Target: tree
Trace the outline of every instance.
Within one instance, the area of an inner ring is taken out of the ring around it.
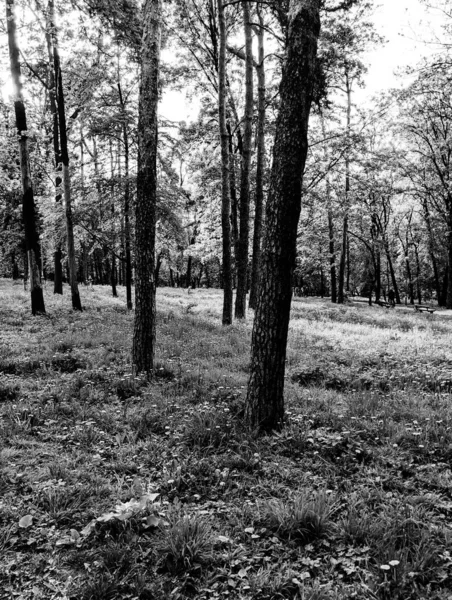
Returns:
[[[223,287],[224,291],[222,325],[228,325],[232,323],[232,301],[233,297],[232,288],[231,247],[231,232],[230,217],[231,207],[230,184],[229,141],[229,136],[226,124],[226,27],[224,11],[223,0],[218,0],[218,15],[220,44],[219,48],[218,71],[218,104],[221,145],[222,181],[222,212],[221,216],[222,230],[223,272]]]
[[[75,250],[72,208],[71,185],[69,166],[69,159],[67,129],[65,104],[62,73],[54,14],[54,4],[53,0],[49,0],[49,27],[53,49],[53,58],[56,105],[58,117],[58,126],[60,146],[60,155],[62,170],[63,193],[65,209],[67,244],[67,253],[69,272],[69,281],[71,289],[72,308],[75,310],[82,310],[77,278],[77,271]]]
[[[245,110],[241,174],[240,195],[240,229],[238,245],[237,268],[237,288],[235,308],[235,318],[244,318],[246,313],[246,298],[248,282],[248,258],[249,236],[250,188],[251,150],[254,95],[253,94],[253,61],[251,17],[249,3],[245,0],[242,4],[245,39]]]
[[[281,426],[284,410],[284,400],[283,396],[286,350],[292,290],[293,271],[295,266],[297,231],[301,205],[302,180],[308,149],[308,126],[314,83],[318,39],[320,30],[320,0],[291,0],[288,13],[286,57],[280,87],[280,107],[277,120],[269,194],[266,211],[266,223],[261,260],[260,285],[252,336],[250,377],[248,385],[245,412],[245,418],[250,426],[260,431],[272,430]]]
[[[37,225],[37,219],[29,157],[27,121],[25,105],[23,99],[20,64],[19,59],[19,49],[16,37],[16,25],[14,13],[14,0],[6,0],[6,8],[7,28],[11,73],[14,89],[14,104],[19,146],[20,163],[23,197],[22,201],[26,248],[30,278],[31,306],[32,314],[45,313],[45,307],[41,282],[41,264],[39,232]]]
[[[151,375],[154,367],[156,306],[155,301],[156,288],[155,275],[155,240],[157,193],[157,145],[158,133],[157,116],[161,26],[161,0],[146,0],[143,9],[143,32],[141,56],[141,79],[139,97],[138,158],[136,213],[136,260],[135,313],[132,360],[137,371]]]

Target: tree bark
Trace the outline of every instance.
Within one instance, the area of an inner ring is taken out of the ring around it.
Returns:
[[[58,116],[60,143],[60,154],[62,166],[63,194],[65,207],[67,245],[67,254],[69,273],[69,281],[71,289],[72,307],[75,310],[82,310],[82,308],[78,286],[73,225],[71,190],[66,118],[65,105],[62,74],[54,16],[54,4],[53,0],[49,0],[49,21],[53,50],[56,91],[56,101]]]
[[[254,309],[256,307],[259,281],[259,269],[261,250],[261,243],[263,223],[264,190],[265,152],[265,134],[266,112],[266,90],[265,67],[264,32],[264,20],[258,4],[257,10],[259,22],[259,26],[257,29],[258,51],[258,65],[256,66],[258,85],[258,105],[256,179],[255,206],[253,241],[253,250],[249,307]]]
[[[157,118],[161,28],[161,0],[146,0],[143,9],[143,32],[141,58],[141,79],[139,97],[138,154],[136,217],[136,281],[135,292],[136,300],[132,360],[137,372],[145,372],[148,376],[152,375],[154,367],[156,306],[155,301],[156,288],[155,281],[155,245],[157,186],[157,150],[158,128]]]
[[[26,113],[22,90],[19,50],[16,37],[16,25],[14,13],[14,0],[6,0],[7,33],[10,58],[10,67],[15,99],[14,104],[16,124],[19,144],[19,155],[23,196],[22,204],[25,235],[25,246],[29,269],[32,314],[45,313],[45,306],[41,281],[40,258],[40,243],[36,212],[29,159],[28,137]]]
[[[253,65],[252,32],[249,2],[245,1],[242,3],[245,37],[245,106],[244,127],[240,193],[240,225],[237,267],[237,289],[235,307],[235,318],[246,318],[246,299],[248,283],[248,265],[249,231],[250,193],[250,180],[253,108],[254,103],[253,82]]]
[[[218,12],[220,39],[218,76],[219,80],[219,91],[218,95],[219,117],[221,144],[222,174],[222,241],[223,263],[222,267],[223,275],[223,288],[224,292],[222,321],[223,325],[228,325],[232,323],[232,308],[233,302],[231,256],[231,229],[230,218],[231,208],[230,185],[230,167],[229,163],[228,134],[226,123],[226,27],[224,11],[223,0],[218,0]]]
[[[287,339],[296,253],[297,231],[301,205],[302,181],[308,147],[308,125],[316,63],[317,45],[320,28],[320,0],[291,0],[288,16],[287,47],[280,88],[280,106],[276,127],[269,195],[266,212],[266,227],[263,244],[260,275],[260,284],[252,337],[250,374],[245,409],[245,418],[249,426],[260,432],[272,430],[281,427],[284,414],[284,399],[283,395]]]

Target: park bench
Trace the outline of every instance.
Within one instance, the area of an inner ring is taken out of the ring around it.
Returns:
[[[416,312],[427,312],[431,314],[433,314],[437,309],[434,307],[427,305],[416,304],[414,307]]]
[[[384,307],[388,309],[396,307],[394,306],[396,305],[387,302],[385,301],[381,301],[381,300],[376,303],[380,306]]]

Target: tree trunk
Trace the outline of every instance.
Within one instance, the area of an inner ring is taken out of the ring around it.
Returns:
[[[246,299],[248,283],[248,265],[249,231],[250,193],[250,174],[251,162],[252,128],[254,96],[253,91],[253,65],[252,32],[249,2],[245,1],[242,3],[245,37],[245,106],[244,127],[240,193],[240,214],[239,253],[237,263],[237,289],[235,305],[235,318],[246,318]]]
[[[40,244],[36,211],[29,160],[28,137],[26,114],[22,91],[21,74],[19,55],[19,50],[16,38],[16,25],[14,13],[14,0],[6,0],[7,31],[10,59],[10,67],[15,99],[14,103],[16,124],[19,144],[19,155],[23,196],[22,206],[25,235],[25,247],[28,260],[30,284],[32,314],[45,313],[45,308],[40,269]]]
[[[54,61],[52,49],[52,23],[47,18],[46,27],[46,39],[49,65],[48,74],[49,100],[50,110],[52,117],[52,130],[54,157],[55,179],[55,199],[57,211],[60,209],[62,197],[61,194],[61,158],[59,138],[59,127],[56,94],[56,89],[54,65]],[[63,286],[62,255],[60,243],[58,236],[55,242],[54,263],[54,294],[63,294]],[[49,10],[49,15],[53,13]]]
[[[231,210],[230,187],[230,172],[228,142],[228,134],[226,124],[226,27],[223,3],[223,0],[218,0],[218,12],[220,39],[219,62],[218,76],[219,80],[218,102],[221,143],[222,175],[222,237],[223,263],[222,267],[223,275],[223,289],[224,291],[222,325],[228,325],[232,323],[232,306],[233,302],[231,256],[231,233],[230,214]]]
[[[442,292],[438,266],[435,254],[434,236],[433,234],[431,222],[429,209],[427,201],[423,201],[424,217],[425,222],[427,227],[428,235],[428,247],[434,275],[435,283],[435,287],[437,298],[438,303],[440,303]]]
[[[125,108],[125,104],[122,93],[122,88],[118,81],[118,89],[122,115],[122,130],[124,149],[124,175],[125,179],[124,184],[124,219],[125,241],[125,249],[126,271],[125,275],[126,285],[126,301],[128,310],[132,310],[133,306],[132,299],[132,270],[131,247],[130,209],[130,183],[129,150],[129,139],[127,125],[127,117]]]
[[[384,242],[385,253],[387,261],[392,284],[395,295],[396,303],[401,305],[400,295],[396,278],[394,270],[390,251],[388,242],[385,237]]]
[[[78,286],[73,226],[72,207],[71,191],[66,118],[61,65],[58,47],[58,40],[56,32],[54,16],[54,5],[53,0],[49,0],[49,17],[53,47],[54,66],[56,89],[56,101],[58,116],[62,170],[63,192],[65,206],[67,245],[67,253],[69,272],[69,281],[71,289],[72,307],[75,310],[82,310]]]
[[[230,172],[230,186],[231,208],[231,244],[234,249],[235,267],[237,267],[237,262],[239,254],[239,236],[238,213],[238,203],[236,185],[236,175],[235,158],[233,142],[233,136],[230,123],[228,120],[226,124],[228,133],[229,162]]]
[[[447,254],[448,258],[447,267],[447,278],[448,282],[447,287],[446,303],[445,305],[447,309],[452,309],[452,198],[449,198],[449,205],[448,225],[447,240]]]
[[[343,230],[342,245],[339,269],[338,294],[338,303],[342,304],[344,300],[345,274],[346,266],[346,259],[348,235],[348,222],[349,204],[350,182],[350,139],[351,117],[351,89],[349,75],[347,69],[345,74],[346,82],[347,107],[346,128],[346,141],[347,147],[345,155],[345,203],[343,223]]]
[[[316,63],[317,45],[320,28],[320,0],[291,0],[288,16],[287,51],[280,87],[280,106],[277,120],[269,194],[266,212],[266,224],[261,261],[260,284],[252,337],[250,374],[245,409],[245,418],[250,427],[262,432],[281,427],[284,414],[284,399],[283,395],[287,339],[296,253],[297,231],[301,205],[302,180],[308,148],[308,125]]]
[[[328,218],[329,246],[330,276],[331,298],[332,303],[337,303],[337,289],[336,266],[334,223],[332,205],[331,183],[330,181],[329,172],[327,172],[325,180]],[[326,142],[326,130],[324,117],[322,112],[321,117],[322,134],[324,139],[324,154],[327,165],[329,162],[328,148]]]
[[[265,165],[265,134],[266,112],[266,89],[265,70],[264,31],[264,22],[261,11],[258,4],[257,10],[259,22],[259,27],[257,28],[258,50],[258,64],[256,68],[258,83],[258,112],[257,135],[257,152],[255,206],[254,226],[253,237],[253,249],[250,293],[249,302],[249,307],[254,309],[256,307],[259,281],[259,266],[260,262],[263,219],[264,189],[263,189]]]
[[[138,154],[137,192],[136,207],[136,300],[132,360],[137,372],[144,372],[151,376],[154,368],[155,340],[156,333],[155,328],[156,309],[155,300],[156,290],[154,273],[155,269],[155,245],[157,186],[157,149],[158,127],[157,117],[161,27],[161,0],[146,0],[143,9],[143,32],[141,56],[141,79],[139,97]]]

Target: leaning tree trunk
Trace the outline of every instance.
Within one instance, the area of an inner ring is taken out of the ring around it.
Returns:
[[[157,186],[157,148],[158,128],[157,117],[161,27],[161,0],[146,0],[143,9],[143,31],[141,57],[141,80],[139,96],[138,148],[137,194],[136,205],[136,258],[135,315],[132,360],[137,372],[144,372],[151,376],[154,368],[156,303],[155,266],[155,245]]]
[[[69,281],[71,289],[72,307],[75,310],[82,310],[82,308],[78,286],[73,225],[71,189],[66,119],[65,105],[62,74],[54,16],[54,7],[53,0],[49,0],[49,16],[53,49],[54,65],[56,89],[56,100],[58,115],[60,142],[60,152],[62,167],[63,193],[65,205],[66,228],[67,242],[67,253],[69,273]]]
[[[235,318],[245,318],[246,312],[246,300],[248,281],[249,220],[250,204],[250,178],[253,108],[254,101],[253,88],[253,65],[252,32],[249,2],[242,2],[245,37],[245,107],[244,128],[240,194],[240,225],[237,267],[237,289],[235,307]]]
[[[232,323],[232,306],[233,302],[232,279],[231,256],[231,231],[230,216],[231,208],[230,185],[230,167],[229,163],[228,134],[226,123],[226,27],[223,3],[223,0],[218,0],[218,12],[220,39],[219,60],[218,76],[219,80],[218,102],[219,110],[219,119],[221,143],[222,175],[222,240],[223,262],[222,268],[223,276],[223,288],[224,292],[222,321],[223,325],[228,325]]]
[[[259,21],[259,25],[257,28],[258,50],[258,65],[256,66],[258,85],[258,105],[256,179],[255,204],[254,226],[253,237],[253,250],[249,307],[254,309],[256,307],[259,282],[259,269],[261,250],[261,245],[263,218],[264,191],[263,187],[265,164],[265,138],[266,104],[265,57],[264,44],[264,20],[259,5],[257,9]]]
[[[260,282],[252,339],[250,375],[245,410],[245,418],[249,426],[259,431],[272,430],[281,426],[284,413],[284,400],[283,395],[287,339],[296,253],[297,231],[301,205],[302,180],[308,149],[308,125],[316,63],[317,45],[320,28],[320,0],[291,0],[288,16],[287,51],[280,87],[280,107],[277,120],[269,194],[266,211],[266,224],[261,261]]]
[[[23,198],[22,202],[26,252],[29,270],[32,314],[45,313],[45,307],[41,282],[40,263],[40,242],[36,216],[36,211],[29,160],[28,137],[26,114],[22,91],[21,74],[19,55],[19,50],[16,38],[16,25],[14,13],[14,0],[6,0],[7,31],[10,59],[10,67],[15,98],[14,102],[16,125],[18,135],[21,176],[23,193]]]

